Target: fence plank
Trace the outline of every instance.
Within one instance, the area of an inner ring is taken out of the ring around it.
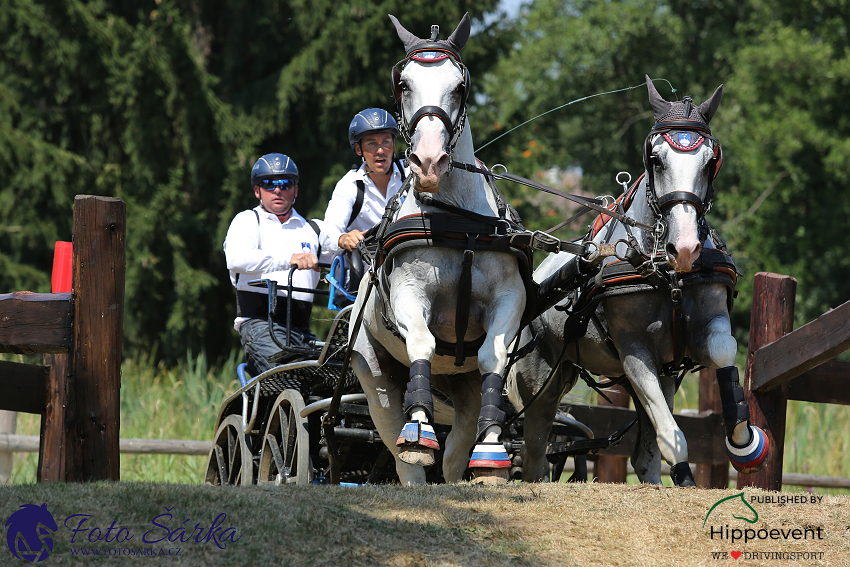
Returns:
[[[715,412],[719,418],[722,414],[722,406],[720,398],[715,368],[702,368],[699,374],[699,399],[698,406],[700,412]],[[696,485],[700,487],[724,489],[729,486],[729,470],[728,465],[725,461],[715,465],[702,463],[696,465],[695,476]]]
[[[68,352],[72,338],[72,294],[42,294],[22,291],[6,294],[0,294],[0,352],[8,352],[20,354],[43,353],[59,353]]]
[[[762,346],[773,342],[793,330],[796,280],[789,276],[760,272],[754,278],[753,304],[748,352],[744,381],[744,394],[750,410],[750,423],[764,429],[769,441],[769,453],[765,467],[757,473],[738,475],[737,485],[739,489],[749,486],[757,487],[767,490],[781,490],[787,402],[787,384],[782,384],[767,392],[757,391],[752,387],[753,368],[755,364],[754,355]]]
[[[850,300],[835,309],[831,310],[803,326],[759,348],[753,354],[753,361],[751,377],[751,387],[758,391],[767,391],[833,358],[850,347]]]
[[[627,457],[610,454],[600,454],[598,458],[595,471],[597,482],[604,483],[626,483],[627,479]],[[623,386],[619,385],[615,385],[605,390],[606,395],[610,398],[611,402],[609,402],[599,394],[598,398],[597,405],[601,406],[612,407],[628,408],[631,401],[631,397]]]
[[[74,338],[70,364],[72,377],[68,394],[72,402],[67,410],[66,420],[71,428],[66,457],[67,481],[118,480],[120,473],[119,439],[120,387],[120,372],[124,299],[126,208],[124,201],[113,198],[79,195],[75,197],[73,232],[73,286],[76,296],[74,307]]]
[[[14,362],[0,361],[0,409],[12,411],[40,414],[44,411],[47,382],[47,369],[41,366]]]
[[[828,403],[846,405],[850,405],[850,363],[833,360],[825,363],[796,377],[788,383],[788,399],[793,400],[820,403]]]
[[[58,482],[63,481],[67,478],[66,458],[69,434],[66,428],[66,408],[68,397],[69,354],[44,354],[43,362],[48,371],[47,376],[46,401],[41,420],[41,437],[42,441],[37,470],[37,482]]]

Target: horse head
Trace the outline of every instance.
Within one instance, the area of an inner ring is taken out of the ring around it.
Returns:
[[[466,117],[465,103],[469,90],[469,73],[461,61],[460,52],[468,40],[470,31],[470,21],[467,13],[456,29],[447,40],[438,40],[439,26],[432,26],[431,39],[425,40],[417,37],[405,29],[394,16],[390,15],[399,37],[405,45],[406,57],[393,68],[393,85],[400,118],[399,122],[400,130],[409,147],[407,156],[412,170],[416,177],[416,186],[420,191],[438,192],[440,179],[450,170],[453,150],[464,128]]]
[[[722,84],[708,100],[697,106],[686,96],[683,101],[669,102],[661,97],[647,75],[647,85],[656,123],[646,140],[644,158],[647,177],[647,202],[657,220],[656,237],[663,246],[669,263],[678,272],[688,272],[701,253],[700,227],[713,199],[712,182],[720,168],[722,156],[719,142],[712,136],[708,124],[719,106],[722,96]]]

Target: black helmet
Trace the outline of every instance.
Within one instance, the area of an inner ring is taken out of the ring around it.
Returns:
[[[299,177],[298,169],[293,160],[284,154],[276,153],[271,153],[263,156],[257,160],[252,169],[251,176],[251,181],[252,187],[259,185],[262,180],[273,178],[293,179],[297,184]]]
[[[352,151],[357,155],[355,148],[355,144],[361,140],[365,135],[386,132],[392,133],[394,140],[398,135],[397,123],[390,113],[382,109],[376,108],[367,108],[356,115],[352,120],[349,127],[349,140]]]

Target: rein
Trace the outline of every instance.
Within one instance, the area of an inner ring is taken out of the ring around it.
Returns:
[[[589,198],[567,193],[537,182],[507,172],[499,173],[469,164],[458,162],[452,162],[453,167],[473,173],[478,173],[496,179],[511,181],[523,185],[570,200],[583,206],[614,218],[627,225],[645,230],[652,231],[654,228],[627,217],[623,214],[611,210],[605,207],[602,199]]]

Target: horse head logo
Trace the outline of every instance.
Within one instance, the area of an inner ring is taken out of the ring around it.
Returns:
[[[46,503],[40,506],[32,504],[24,504],[16,511],[10,515],[6,523],[8,547],[15,557],[32,562],[40,562],[47,558],[53,549],[53,541],[52,534],[57,531],[58,527],[53,517],[46,507]]]
[[[736,519],[743,520],[749,523],[755,523],[758,519],[758,513],[750,504],[745,501],[744,492],[732,496],[726,497],[716,502],[711,508],[704,519],[703,528],[708,518],[714,510],[716,508],[721,504],[728,501],[738,499],[755,515],[752,519],[744,516],[732,515]]]

